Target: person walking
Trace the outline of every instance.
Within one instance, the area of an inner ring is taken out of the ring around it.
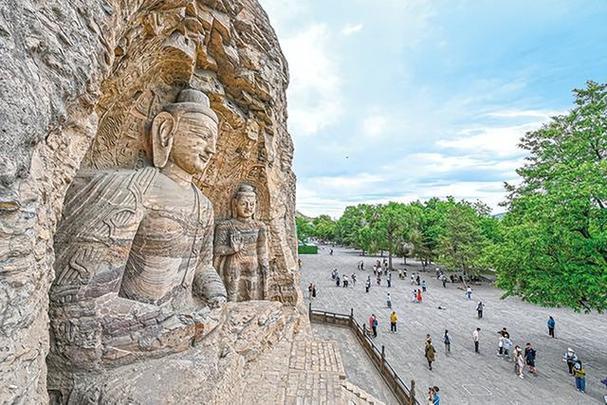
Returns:
[[[317,294],[317,290],[315,284],[313,284],[312,287],[312,298],[316,298]]]
[[[443,288],[446,288],[447,278],[444,274],[441,277],[442,284]]]
[[[448,330],[445,330],[443,339],[445,347],[445,352],[446,354],[450,354],[450,349],[451,341],[450,336],[448,332]]]
[[[415,279],[414,274],[411,274],[411,285],[414,285],[415,283]]]
[[[550,337],[555,338],[555,325],[556,323],[553,317],[551,316],[549,316],[549,318],[547,322],[548,332]]]
[[[355,273],[352,273],[351,277],[352,279],[352,286],[355,287],[356,285],[357,278]]]
[[[497,332],[499,336],[498,343],[498,356],[502,357],[504,349],[503,345],[505,337],[508,336],[509,338],[509,334],[507,331],[506,327],[503,327],[502,330],[501,330]]]
[[[348,286],[348,277],[347,275],[343,275],[343,288],[347,288]]]
[[[568,348],[563,357],[563,361],[567,363],[569,374],[573,375],[573,368],[577,361],[578,361],[578,357],[577,356],[572,348]]]
[[[392,273],[389,273],[387,277],[387,285],[389,289],[391,287]]]
[[[369,288],[370,290],[371,283],[370,279],[367,279],[366,283],[365,284],[365,292],[368,293],[369,293]]]
[[[417,302],[417,291],[415,288],[413,291],[412,289],[412,293],[411,300],[414,304],[415,303]]]
[[[308,297],[311,298],[312,296],[312,289],[313,285],[311,282],[308,287]]]
[[[377,285],[380,286],[381,284],[381,273],[378,273],[376,281]]]
[[[427,285],[425,280],[422,280],[421,287],[422,285],[422,291],[425,292],[427,291]]]
[[[479,346],[480,334],[481,328],[479,328],[477,327],[475,331],[474,330],[472,335],[475,349],[475,353],[479,353]]]
[[[517,374],[522,380],[524,377],[523,372],[525,363],[521,349],[518,345],[516,345],[514,351],[514,362],[515,362],[514,366],[515,374]]]
[[[440,396],[439,392],[440,390],[438,386],[433,386],[432,389],[431,404],[434,405],[440,405]]]
[[[392,302],[390,293],[388,291],[387,296],[387,306],[388,308],[392,308]]]
[[[340,287],[340,279],[339,274],[336,274],[336,286],[339,287]]]
[[[417,302],[421,304],[422,302],[422,293],[420,289],[417,289],[417,298],[416,296]]]
[[[371,328],[373,337],[375,338],[377,337],[377,333],[378,321],[375,315],[376,314],[372,314],[369,319],[369,327]]]
[[[482,301],[479,301],[476,308],[478,317],[480,320],[483,316],[483,313],[484,305]]]
[[[432,370],[432,364],[435,360],[436,356],[436,351],[434,347],[430,338],[429,337],[426,341],[425,348],[425,356],[427,360],[428,364],[429,370]]]
[[[416,283],[419,287],[420,285],[420,278],[419,274],[417,274],[416,279]]]
[[[468,286],[466,290],[466,295],[468,300],[469,300],[473,299],[471,298],[472,294],[472,290],[471,287]]]
[[[396,333],[397,331],[397,324],[398,318],[397,313],[393,310],[390,315],[390,331]]]
[[[525,362],[531,374],[536,375],[535,358],[536,360],[536,350],[532,347],[531,343],[526,343],[526,348],[525,346],[524,354]]]
[[[509,362],[510,358],[510,354],[512,349],[513,344],[508,335],[508,337],[504,337],[503,339],[503,343],[504,359],[508,360]]]
[[[573,368],[573,374],[575,378],[576,389],[580,392],[585,393],[585,379],[586,373],[581,361],[579,359],[575,364]]]

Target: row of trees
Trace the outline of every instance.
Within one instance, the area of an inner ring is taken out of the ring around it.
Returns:
[[[377,205],[364,204],[348,207],[337,222],[326,216],[315,218],[298,217],[298,233],[334,241],[358,248],[368,253],[387,252],[392,267],[392,256],[406,257],[414,254],[425,266],[432,263],[473,274],[485,271],[496,271],[498,286],[504,289],[506,296],[516,294],[531,302],[553,306],[567,306],[579,309],[602,311],[607,308],[607,85],[589,82],[584,90],[574,90],[575,105],[568,114],[554,117],[540,129],[526,134],[519,145],[528,153],[526,164],[517,171],[523,181],[517,186],[505,184],[509,194],[504,204],[506,214],[500,219],[491,216],[489,208],[482,203],[433,198],[425,202],[402,203],[394,202]]]

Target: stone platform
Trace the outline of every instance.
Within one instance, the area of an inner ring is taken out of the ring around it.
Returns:
[[[347,380],[338,344],[334,341],[314,338],[307,333],[303,333],[292,342],[286,341],[281,342],[272,352],[262,356],[258,362],[252,363],[247,367],[247,377],[242,394],[240,404],[284,404],[288,405],[313,404],[346,404],[350,405],[379,404],[385,404]]]

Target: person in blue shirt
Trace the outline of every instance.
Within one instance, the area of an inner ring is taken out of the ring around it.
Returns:
[[[435,386],[434,386],[430,388],[431,396],[430,398],[432,402],[432,405],[440,405],[440,400],[439,387]]]
[[[555,332],[554,334],[555,329],[555,325],[556,323],[553,317],[551,316],[549,316],[549,318],[547,322],[549,336],[550,336],[553,338],[555,338]]]

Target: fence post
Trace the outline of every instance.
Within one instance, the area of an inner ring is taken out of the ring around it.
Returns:
[[[382,366],[382,370],[386,369],[385,368],[385,347],[383,344],[381,347],[381,354]]]
[[[312,310],[311,301],[309,304],[309,320],[312,321]]]
[[[416,401],[415,396],[415,381],[411,379],[410,399],[410,405],[415,405]]]

